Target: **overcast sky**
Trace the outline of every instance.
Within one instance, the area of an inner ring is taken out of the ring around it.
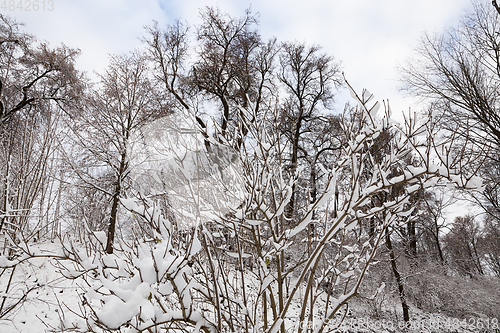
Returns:
[[[346,77],[357,91],[366,88],[375,94],[376,99],[389,99],[394,111],[399,113],[409,108],[418,109],[411,101],[403,100],[397,90],[397,64],[411,55],[424,31],[438,32],[457,23],[465,10],[470,7],[470,0],[316,0],[302,1],[280,0],[112,0],[45,0],[46,7],[44,12],[40,1],[39,10],[30,12],[17,8],[1,8],[0,13],[9,15],[26,24],[25,30],[55,46],[61,43],[81,50],[78,67],[88,72],[101,71],[106,66],[109,53],[125,53],[140,46],[140,38],[144,33],[144,25],[150,25],[154,19],[161,24],[168,24],[180,19],[193,24],[199,23],[199,9],[208,6],[216,6],[234,16],[241,16],[246,8],[251,7],[252,11],[260,14],[260,30],[264,38],[276,37],[281,41],[299,41],[323,46],[325,52],[342,62],[342,67]],[[349,95],[343,94],[338,99],[343,101]],[[49,4],[54,10],[49,11]]]
[[[149,25],[155,20],[161,25],[172,23],[179,19],[195,24],[199,23],[199,9],[208,6],[216,6],[233,16],[241,16],[246,8],[251,7],[252,11],[260,14],[260,31],[264,38],[276,37],[281,41],[299,41],[323,46],[325,52],[342,62],[342,67],[346,77],[357,91],[367,88],[380,100],[389,99],[395,116],[410,108],[417,112],[419,108],[414,101],[403,99],[397,88],[397,65],[413,54],[420,38],[424,32],[440,32],[446,28],[457,24],[463,14],[471,5],[471,0],[311,0],[307,1],[285,0],[75,0],[45,0],[46,10],[42,10],[42,0],[39,0],[40,6],[38,11],[27,12],[19,9],[0,8],[0,13],[9,15],[26,24],[24,30],[35,35],[40,39],[49,41],[53,47],[61,43],[81,49],[82,53],[78,61],[78,67],[88,72],[102,71],[108,63],[108,55],[126,53],[141,45],[140,38],[144,33],[144,26]],[[337,109],[343,109],[343,104],[349,97],[349,93],[341,93]],[[47,10],[51,4],[54,10]]]

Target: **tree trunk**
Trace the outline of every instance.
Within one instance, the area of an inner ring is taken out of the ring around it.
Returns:
[[[224,93],[222,93],[220,97],[221,102],[223,106],[223,115],[222,119],[221,130],[222,135],[226,140],[226,133],[228,125],[229,119],[229,104],[225,96],[224,97]]]
[[[116,225],[117,218],[118,208],[121,192],[121,184],[123,176],[127,168],[126,157],[126,152],[122,152],[119,170],[117,177],[117,181],[113,195],[113,198],[111,212],[109,223],[107,236],[106,253],[111,254],[113,253],[113,247]]]
[[[436,232],[435,239],[438,252],[439,258],[441,263],[444,263],[444,257],[442,249],[441,244],[439,237],[439,230],[437,227],[437,222],[436,224]]]
[[[8,211],[7,206],[8,208],[9,198],[8,200],[9,192],[9,183],[8,177],[9,179],[10,162],[8,162],[7,165],[7,170],[3,180],[4,184],[4,190],[1,211],[4,213],[0,215],[0,232],[2,231],[3,227],[4,224],[7,219]]]
[[[403,312],[403,317],[405,322],[409,322],[410,318],[409,317],[409,308],[406,301],[406,295],[405,297],[404,287],[397,265],[393,247],[392,244],[389,231],[387,229],[385,234],[387,249],[388,247],[392,270],[396,279],[397,284]]]
[[[416,227],[415,221],[411,219],[407,222],[407,232],[408,238],[407,243],[408,256],[412,259],[416,258],[417,250]]]
[[[115,188],[115,193],[114,191],[112,206],[110,219],[108,229],[107,238],[106,253],[111,254],[113,253],[113,249],[114,237],[116,225],[117,215],[118,209],[118,205],[120,197],[120,180],[118,180],[118,184]]]
[[[493,0],[492,3],[492,4],[497,12],[500,14],[500,8],[496,0]]]
[[[290,177],[294,177],[298,167],[298,153],[299,147],[300,131],[303,114],[303,109],[301,105],[299,114],[296,120],[296,125],[292,140],[292,151],[291,162]],[[296,185],[295,181],[292,185],[292,194],[289,202],[285,210],[285,215],[288,220],[291,220],[293,217],[295,209],[296,193]]]

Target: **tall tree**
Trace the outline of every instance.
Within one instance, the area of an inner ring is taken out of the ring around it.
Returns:
[[[494,219],[488,216],[485,220],[485,225],[483,231],[483,236],[480,240],[480,252],[486,263],[491,270],[495,275],[500,276],[500,226],[496,223],[495,223]]]
[[[162,30],[155,21],[153,26],[147,27],[147,36],[143,40],[146,45],[146,58],[151,62],[153,75],[154,79],[161,83],[161,86],[169,93],[173,95],[175,99],[183,108],[190,109],[189,102],[190,97],[186,82],[188,74],[186,71],[187,64],[186,63],[190,50],[188,40],[188,27],[178,21],[173,25],[168,26]]]
[[[257,29],[257,18],[248,9],[243,17],[237,19],[223,13],[217,8],[207,7],[201,13],[202,23],[197,30],[197,38],[200,44],[200,50],[197,54],[198,58],[194,65],[191,79],[193,83],[201,92],[211,98],[215,98],[222,107],[222,115],[220,123],[221,135],[225,138],[232,115],[235,103],[245,106],[249,97],[255,95],[255,81],[256,77],[254,60],[256,51],[262,41]]]
[[[134,136],[138,135],[141,128],[145,125],[172,112],[168,99],[158,90],[156,85],[151,81],[145,59],[138,52],[128,55],[111,57],[110,64],[104,73],[100,77],[99,86],[91,91],[85,105],[84,112],[77,122],[75,129],[78,139],[78,146],[84,149],[86,157],[81,159],[82,165],[73,164],[74,168],[78,175],[86,184],[107,194],[111,200],[111,210],[108,223],[106,253],[112,253],[120,199],[125,191],[128,177],[131,170],[131,154]],[[102,177],[107,171],[111,173],[111,183],[106,186],[102,183]]]
[[[425,35],[421,42],[418,56],[402,67],[404,87],[409,93],[428,99],[431,103],[432,112],[441,116],[441,126],[451,136],[462,142],[462,149],[449,154],[468,156],[472,163],[478,165],[484,164],[480,174],[485,180],[485,190],[481,195],[476,197],[485,210],[500,223],[500,208],[497,188],[500,180],[497,168],[500,161],[500,99],[498,93],[500,82],[500,36],[498,32],[500,25],[500,14],[495,10],[497,2],[493,1],[493,6],[488,2],[480,2],[474,3],[472,11],[463,17],[460,25],[436,36]]]
[[[179,22],[162,29],[156,24],[147,28],[147,35],[144,40],[147,46],[148,58],[153,65],[155,79],[160,81],[167,91],[174,96],[180,106],[184,109],[190,108],[196,111],[195,118],[204,131],[207,138],[207,120],[202,117],[198,109],[200,100],[215,101],[218,109],[215,124],[221,128],[220,134],[225,140],[232,139],[234,147],[240,147],[248,131],[242,124],[239,106],[246,107],[250,101],[259,110],[261,103],[271,102],[266,97],[274,93],[271,80],[277,48],[275,39],[263,44],[257,29],[257,17],[248,10],[242,17],[234,17],[221,12],[219,8],[207,7],[200,12],[202,22],[196,29],[195,36],[197,43],[196,48],[189,44],[189,26]],[[209,150],[208,140],[204,143]]]
[[[6,212],[9,208],[20,212],[24,221],[45,187],[49,162],[49,157],[53,154],[57,120],[62,110],[66,112],[77,102],[84,86],[82,75],[73,67],[79,51],[63,46],[52,48],[46,43],[36,41],[35,37],[21,31],[21,25],[8,17],[0,14],[0,179],[0,212]],[[3,227],[9,213],[0,218],[0,232]],[[18,221],[19,228],[27,223]]]
[[[444,238],[445,248],[447,252],[452,266],[457,269],[460,273],[468,276],[472,278],[477,274],[484,274],[483,263],[482,265],[479,246],[482,231],[478,223],[472,215],[468,215],[463,217],[457,217],[449,233]]]
[[[447,220],[445,209],[457,201],[442,189],[433,189],[422,194],[419,207],[419,212],[417,222],[422,230],[420,241],[420,245],[430,257],[436,259],[441,263],[445,263],[445,257],[443,249],[442,238],[443,234],[449,223]]]
[[[36,40],[34,36],[24,33],[21,25],[10,18],[0,14],[0,235],[5,236],[0,253],[12,261],[7,265],[0,268],[0,276],[3,280],[0,302],[0,320],[8,319],[23,305],[40,286],[27,280],[17,285],[15,277],[19,272],[21,264],[14,260],[23,254],[23,249],[18,245],[43,236],[44,227],[57,218],[53,206],[56,183],[54,176],[59,166],[56,156],[57,139],[60,129],[60,119],[78,100],[84,85],[81,74],[75,69],[74,64],[79,51],[63,45],[52,49],[47,43]]]
[[[34,108],[43,101],[55,101],[63,110],[72,102],[78,99],[82,91],[81,76],[74,67],[75,58],[80,51],[63,46],[51,49],[48,44],[43,42],[36,43],[35,37],[20,31],[20,24],[6,16],[0,15],[0,128],[4,126],[14,115],[22,110],[29,110]]]
[[[301,43],[284,43],[279,54],[280,62],[278,77],[287,92],[282,110],[283,136],[289,141],[290,157],[290,175],[294,177],[299,165],[299,155],[307,149],[303,144],[306,135],[314,135],[310,129],[326,119],[322,111],[330,106],[333,101],[335,91],[341,84],[342,80],[338,63],[334,62],[333,58],[325,54],[320,53],[321,48],[316,46],[309,47]],[[287,217],[292,218],[295,209],[296,199],[296,185],[294,184],[292,196],[287,208]]]

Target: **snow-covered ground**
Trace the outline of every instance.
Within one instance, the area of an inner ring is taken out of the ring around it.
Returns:
[[[69,280],[62,277],[53,259],[47,258],[37,258],[17,266],[11,284],[11,290],[17,290],[16,297],[21,297],[24,290],[32,288],[22,305],[0,320],[0,333],[13,333],[20,332],[31,333],[59,331],[64,327],[63,331],[86,331],[86,324],[84,319],[80,317],[82,306],[85,301],[85,285],[82,280]],[[385,303],[385,309],[378,318],[373,317],[373,312],[365,302],[355,301],[337,331],[342,332],[403,332],[404,323],[401,315],[397,313],[398,304]],[[431,314],[412,308],[412,328],[406,332],[497,332],[498,322],[490,319],[470,319],[463,321],[440,314]],[[56,242],[48,242],[32,246],[42,254],[57,253],[62,246]],[[8,269],[0,278],[0,289],[4,291],[10,276]],[[299,323],[293,322],[293,313],[287,324],[290,332],[295,331]],[[7,299],[4,305],[11,304],[15,299]],[[299,304],[293,304],[298,316]],[[340,313],[336,322],[340,323]]]
[[[84,292],[77,280],[69,280],[61,276],[57,268],[54,264],[54,260],[49,258],[35,258],[16,267],[10,289],[15,292],[14,297],[21,298],[26,290],[32,289],[26,296],[26,300],[18,307],[4,317],[0,319],[0,332],[4,333],[17,332],[30,333],[55,331],[63,322],[69,328],[71,324],[84,323],[76,315],[71,313],[68,309],[78,309],[81,302],[80,297]],[[57,253],[61,246],[61,244],[49,242],[33,246],[33,249],[38,249],[41,254]],[[10,275],[11,269],[8,269],[0,278],[0,290],[5,291]],[[16,300],[11,298],[6,300],[5,305],[11,304]]]

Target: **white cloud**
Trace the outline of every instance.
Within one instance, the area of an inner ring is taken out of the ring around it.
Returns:
[[[154,19],[163,24],[167,21],[168,17],[162,10],[159,3],[154,0],[150,0],[138,2],[131,0],[124,1],[120,0],[106,1],[93,0],[83,1],[60,1],[54,0],[54,11],[33,11],[29,12],[17,10],[2,13],[14,17],[17,21],[25,23],[25,30],[43,40],[47,41],[54,46],[64,43],[68,46],[83,50],[78,62],[78,67],[89,72],[94,70],[101,71],[107,64],[109,54],[119,54],[128,52],[140,46],[140,38],[143,34],[145,25],[150,25]]]

